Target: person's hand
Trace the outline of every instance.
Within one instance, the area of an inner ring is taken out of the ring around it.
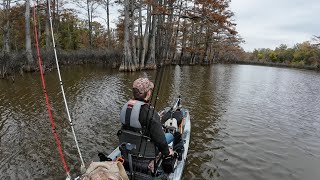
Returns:
[[[174,154],[174,152],[172,148],[169,148],[169,156],[173,156]]]

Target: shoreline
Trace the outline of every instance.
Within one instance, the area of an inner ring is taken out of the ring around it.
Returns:
[[[60,63],[59,61],[61,67],[69,67],[82,65],[89,64],[103,65],[106,67],[115,69],[120,66],[121,58],[122,54],[116,51],[111,52],[101,51],[88,51],[84,51],[72,52],[68,52],[60,51],[58,57],[60,57]],[[18,59],[24,59],[25,54],[12,54],[10,55],[2,55],[0,58],[0,79],[11,79],[18,75],[23,76],[24,73],[31,73],[39,71],[39,67],[35,64],[32,66],[30,66]],[[315,66],[305,65],[297,65],[281,63],[266,62],[256,61],[250,61],[234,60],[232,61],[224,61],[214,62],[211,64],[191,64],[183,63],[182,66],[186,66],[187,65],[192,66],[196,65],[205,66],[217,64],[229,64],[252,65],[266,66],[273,67],[292,68],[310,70],[316,71],[320,71],[320,65]],[[51,54],[47,52],[43,51],[43,56],[44,62],[43,66],[46,72],[57,68],[54,61]],[[177,65],[172,63],[166,65]]]
[[[235,61],[230,63],[231,64],[251,65],[256,65],[263,66],[274,67],[291,68],[302,69],[309,70],[320,71],[320,65],[316,66],[304,65],[296,65],[281,63],[266,62],[252,61]]]
[[[73,51],[71,52],[60,50],[57,53],[60,67],[69,66],[89,64],[100,64],[105,65],[108,67],[115,68],[120,65],[122,57],[122,53],[118,50],[98,50],[82,49],[84,50]],[[0,54],[0,79],[7,79],[12,76],[21,75],[28,73],[39,72],[38,62],[38,58],[34,50],[33,55],[34,63],[28,64],[25,52],[19,52],[7,54],[3,53]],[[50,71],[56,68],[56,64],[54,55],[54,51],[43,50],[42,48],[41,53],[42,66],[43,66],[44,72]]]

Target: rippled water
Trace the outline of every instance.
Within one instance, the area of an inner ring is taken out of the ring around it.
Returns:
[[[318,180],[320,176],[320,73],[311,71],[256,66],[234,65],[215,65],[210,67],[178,67],[167,67],[163,78],[164,82],[157,106],[158,110],[166,106],[178,95],[182,96],[184,106],[191,111],[192,131],[187,166],[185,170],[184,179],[295,179]],[[42,89],[39,74],[30,74],[17,78],[15,82],[0,80],[0,179],[64,179],[65,173],[57,149],[47,113]],[[101,151],[110,153],[117,144],[116,133],[120,126],[119,119],[119,112],[122,105],[131,95],[131,84],[137,77],[147,75],[152,78],[156,77],[154,71],[130,73],[120,73],[116,70],[111,70],[101,67],[84,66],[62,69],[62,75],[64,80],[66,93],[80,146],[85,162],[89,163],[93,160],[98,160],[97,153]],[[46,80],[55,121],[67,162],[73,176],[79,173],[80,162],[65,111],[56,72],[46,73]]]

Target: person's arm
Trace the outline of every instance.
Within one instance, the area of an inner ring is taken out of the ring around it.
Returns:
[[[153,117],[151,121],[152,121],[150,125],[150,135],[152,140],[158,148],[161,153],[166,156],[168,156],[170,153],[168,145],[165,138],[164,132],[162,128],[162,126],[160,122],[160,118],[157,112],[154,112],[154,113]]]

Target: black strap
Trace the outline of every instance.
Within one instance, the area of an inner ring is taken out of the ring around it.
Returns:
[[[125,121],[125,125],[130,126],[130,122],[131,114],[133,106],[132,104],[128,104],[127,111],[126,109]]]

